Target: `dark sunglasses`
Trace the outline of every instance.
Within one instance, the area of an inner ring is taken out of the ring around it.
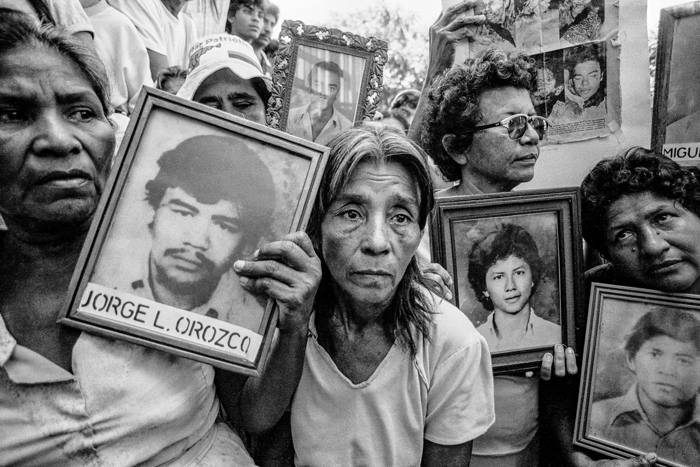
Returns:
[[[537,133],[540,139],[544,138],[550,125],[549,121],[545,118],[540,116],[529,116],[525,114],[517,114],[506,118],[498,122],[479,126],[464,131],[470,133],[499,126],[507,127],[509,138],[516,140],[522,137],[525,133],[529,123]]]

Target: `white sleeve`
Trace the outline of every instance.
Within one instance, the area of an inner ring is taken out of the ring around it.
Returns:
[[[143,41],[147,49],[159,54],[167,56],[167,49],[164,40],[164,36],[162,26],[163,21],[159,12],[160,5],[158,4],[161,0],[108,0],[108,4],[120,11],[125,15],[133,22]]]
[[[89,32],[94,38],[94,30],[91,21],[78,0],[48,0],[46,3],[56,23],[56,25],[63,29],[71,35],[80,32]]]
[[[449,356],[437,365],[433,375],[428,393],[428,399],[424,438],[436,444],[449,445],[459,444],[472,440],[486,432],[495,419],[493,379],[490,354],[484,338],[479,336],[465,347]]]

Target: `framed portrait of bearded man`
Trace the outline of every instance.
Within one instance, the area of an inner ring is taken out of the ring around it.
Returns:
[[[276,323],[274,301],[244,289],[233,265],[236,260],[249,258],[263,244],[305,227],[327,157],[327,149],[249,121],[146,87],[127,129],[71,283],[70,300],[59,320],[63,324],[151,347],[245,374],[256,376],[267,355]]]
[[[582,373],[574,437],[574,444],[616,458],[626,459],[654,451],[658,457],[656,465],[663,467],[695,467],[700,461],[700,297],[690,294],[671,294],[647,289],[592,283]]]

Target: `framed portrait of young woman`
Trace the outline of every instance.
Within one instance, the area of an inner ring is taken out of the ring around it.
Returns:
[[[552,351],[556,343],[574,347],[574,324],[575,310],[579,302],[581,249],[578,188],[553,189],[483,195],[438,198],[435,217],[430,231],[433,260],[441,264],[453,277],[455,284],[453,303],[467,316],[486,340],[492,355],[494,373],[520,372],[539,368],[543,354]]]

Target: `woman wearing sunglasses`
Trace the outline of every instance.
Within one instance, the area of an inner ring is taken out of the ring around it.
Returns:
[[[440,194],[445,196],[501,192],[511,190],[521,183],[530,181],[533,177],[536,162],[539,156],[539,143],[544,137],[549,126],[546,119],[536,115],[530,93],[536,86],[536,70],[524,54],[508,54],[498,49],[489,49],[470,62],[454,67],[435,83],[427,96],[420,140],[423,147],[434,160],[445,180],[456,184]]]
[[[537,115],[530,94],[536,87],[536,69],[525,55],[514,53],[508,54],[498,49],[488,49],[469,62],[453,67],[424,90],[412,129],[421,128],[420,141],[439,169],[444,179],[455,184],[438,193],[437,197],[504,192],[532,179],[539,154],[539,144],[550,126],[546,119]],[[494,378],[496,421],[487,433],[474,441],[471,466],[521,467],[539,465],[539,379],[550,379],[553,372],[560,376],[577,372],[574,352],[558,343],[553,354],[544,356],[539,378],[529,374],[498,376]],[[432,28],[431,44],[440,44],[440,37],[449,39],[450,26],[444,26],[441,33]],[[440,73],[439,53],[432,57],[427,82]]]

